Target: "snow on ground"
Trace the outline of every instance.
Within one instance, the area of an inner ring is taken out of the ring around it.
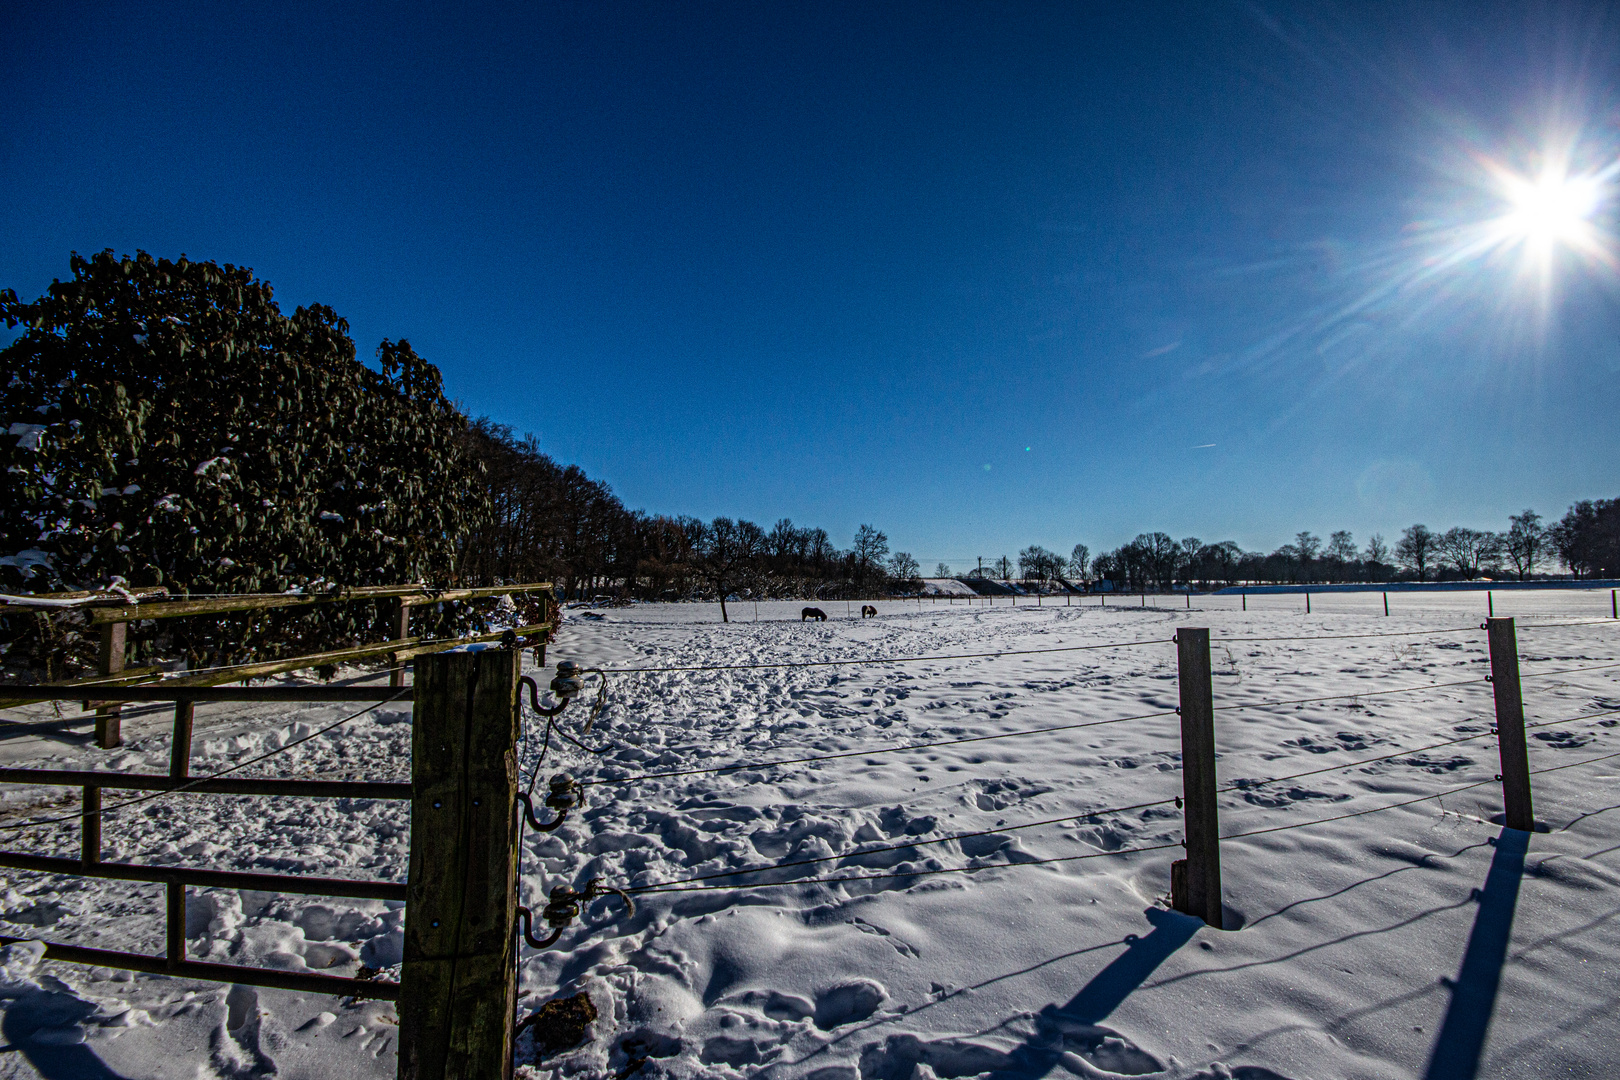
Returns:
[[[524,838],[523,897],[534,908],[555,883],[643,887],[631,918],[615,898],[595,901],[555,950],[522,952],[523,1012],[554,996],[588,991],[602,1014],[586,1046],[536,1063],[527,1037],[519,1050],[532,1076],[765,1077],[835,1080],[989,1076],[1416,1077],[1478,1076],[1603,1076],[1620,1056],[1615,980],[1620,932],[1620,758],[1561,768],[1620,752],[1617,712],[1531,732],[1537,816],[1550,830],[1530,836],[1501,830],[1481,594],[1391,596],[1348,595],[1256,597],[1138,602],[879,603],[877,620],[826,602],[829,622],[799,623],[795,605],[735,601],[723,626],[716,605],[654,605],[572,612],[548,659],[617,668],[993,654],[952,660],[614,675],[590,741],[612,748],[599,759],[555,742],[541,776],[563,767],[589,784],[587,806],[554,834]],[[392,1076],[397,1029],[393,1006],[42,963],[23,945],[0,955],[0,1077]],[[170,796],[108,817],[106,857],[203,866],[399,879],[408,851],[407,807],[384,802]],[[194,889],[187,920],[193,957],[343,973],[398,961],[401,911],[382,903]],[[1171,633],[1184,624],[1212,628],[1223,834],[1222,857],[1229,926],[1221,932],[1164,908],[1182,821],[1173,803],[1109,812],[1181,793],[1175,715],[1074,727],[1174,709],[1178,695]],[[1619,707],[1620,625],[1540,626],[1609,615],[1608,592],[1497,594],[1496,615],[1518,615],[1527,714],[1534,725]],[[0,870],[0,934],[160,951],[161,888]],[[123,751],[94,751],[75,712],[57,722],[40,706],[6,713],[33,726],[0,730],[5,763],[163,771],[167,761],[167,709],[130,708]],[[279,775],[392,779],[408,776],[409,708],[386,706],[264,763]],[[353,706],[199,706],[198,775],[281,744],[352,711]],[[76,823],[13,832],[0,843],[14,850],[76,853]],[[49,814],[41,789],[11,789],[0,825]],[[1302,641],[1302,637],[1446,629],[1457,633]],[[1483,786],[1387,811],[1345,817],[1481,781]],[[1389,755],[1387,760],[1269,784],[1259,781]],[[1130,647],[1018,654],[1121,641]]]

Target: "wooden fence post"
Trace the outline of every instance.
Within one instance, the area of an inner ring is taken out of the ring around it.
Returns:
[[[1515,629],[1513,617],[1488,619],[1487,625],[1504,801],[1506,827],[1531,832],[1534,824]]]
[[[389,628],[391,637],[396,640],[409,638],[409,628],[410,605],[407,598],[401,597],[396,599]],[[401,659],[395,654],[391,654],[389,659],[391,667],[390,676],[390,685],[396,687],[403,686],[405,673]]]
[[[190,700],[180,700],[175,702],[175,714],[171,747],[170,776],[174,779],[184,779],[188,777],[192,745],[195,706],[195,702]]]
[[[1182,628],[1176,633],[1184,790],[1184,814],[1187,857],[1180,872],[1172,866],[1172,906],[1185,913],[1203,918],[1211,926],[1223,928],[1212,695],[1212,675],[1208,628]]]
[[[183,883],[170,881],[165,886],[165,965],[172,970],[186,960],[186,887]]]
[[[101,795],[102,789],[96,786],[84,786],[82,790],[81,847],[81,861],[84,866],[88,867],[99,861],[101,847],[102,801]]]
[[[401,989],[398,1077],[407,1080],[505,1080],[511,1077],[517,949],[515,944],[517,840],[516,819],[519,653],[513,648],[419,656],[415,666],[412,759],[412,822]]]
[[[123,672],[125,665],[126,639],[126,623],[120,622],[101,623],[99,655],[101,674],[109,676]],[[105,749],[116,748],[122,744],[121,733],[121,704],[98,704],[96,709],[95,740],[97,747]]]

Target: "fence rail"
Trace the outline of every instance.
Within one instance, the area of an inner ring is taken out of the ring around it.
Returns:
[[[294,671],[387,657],[391,670],[391,686],[402,686],[404,661],[470,643],[499,641],[511,632],[521,637],[553,632],[558,618],[552,582],[531,583],[458,589],[436,589],[425,585],[367,586],[314,594],[286,593],[167,598],[141,597],[130,603],[125,597],[76,594],[5,597],[0,611],[82,609],[99,634],[99,676],[48,686],[118,689],[118,695],[93,698],[81,693],[85,709],[96,711],[95,745],[108,750],[122,744],[120,713],[123,703],[145,699],[125,693],[129,686],[161,680],[179,685],[212,686]],[[129,622],[215,615],[335,603],[367,602],[392,599],[394,605],[390,621],[393,637],[383,642],[275,660],[183,672],[170,679],[156,667],[127,670],[127,627]],[[546,616],[543,622],[466,638],[439,639],[410,636],[409,617],[411,607],[503,596],[542,594]],[[54,699],[43,695],[0,698],[15,705]]]

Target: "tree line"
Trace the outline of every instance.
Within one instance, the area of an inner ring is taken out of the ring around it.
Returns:
[[[490,515],[469,530],[460,571],[469,582],[553,580],[570,596],[621,599],[713,599],[721,602],[723,618],[730,618],[727,603],[732,597],[834,599],[916,589],[921,568],[907,552],[891,551],[887,534],[871,524],[860,525],[849,548],[838,548],[824,528],[799,526],[785,517],[768,528],[744,519],[657,515],[626,508],[605,484],[591,480],[576,466],[561,466],[543,452],[532,435],[518,437],[509,426],[478,418],[467,425],[469,443],[490,499]]]
[[[1598,578],[1620,574],[1620,499],[1577,501],[1560,520],[1549,525],[1532,509],[1510,517],[1508,528],[1499,532],[1456,526],[1440,532],[1418,523],[1404,529],[1392,546],[1378,533],[1358,548],[1351,531],[1334,531],[1326,541],[1306,530],[1272,552],[1246,552],[1232,540],[1206,544],[1195,536],[1178,540],[1163,532],[1144,533],[1119,547],[1093,557],[1086,544],[1075,545],[1068,558],[1039,546],[1027,547],[1017,558],[1018,573],[1027,580],[1063,580],[1125,591],[1186,587],[1211,588],[1240,584],[1283,584],[1466,580],[1507,576],[1524,582],[1559,564],[1578,578]],[[992,567],[1003,578],[1010,576],[1011,561],[1003,557]],[[941,563],[938,570],[943,577],[950,567]]]

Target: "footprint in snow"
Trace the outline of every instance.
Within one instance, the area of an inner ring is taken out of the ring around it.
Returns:
[[[893,935],[891,931],[856,917],[848,920],[850,924],[863,933],[882,937],[890,939],[890,944],[902,955],[915,958],[921,955],[915,947]]]
[[[1243,799],[1253,805],[1271,808],[1283,807],[1300,801],[1321,800],[1332,802],[1339,802],[1351,798],[1348,794],[1334,794],[1295,786],[1284,790],[1272,790],[1263,788],[1246,792]]]

